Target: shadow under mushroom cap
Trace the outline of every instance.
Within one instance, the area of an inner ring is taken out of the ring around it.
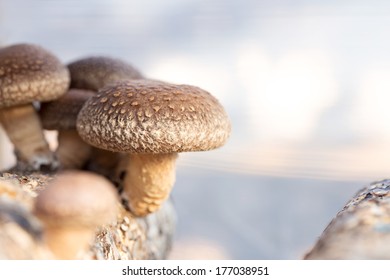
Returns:
[[[136,81],[120,82],[102,89],[94,96],[86,102],[79,114],[77,121],[77,129],[81,137],[88,143],[97,147],[116,152],[141,153],[166,153],[209,150],[217,148],[223,145],[229,137],[231,128],[229,119],[224,109],[217,99],[205,91],[195,86],[183,85],[176,85],[150,80],[138,80]]]
[[[87,100],[91,97],[96,94],[94,91],[78,89],[70,89],[67,93],[62,96],[54,101],[42,103],[39,113],[44,129],[55,130],[76,129],[76,124],[77,116],[82,107]]]

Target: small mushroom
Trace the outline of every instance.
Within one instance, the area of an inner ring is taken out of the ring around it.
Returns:
[[[58,130],[58,147],[56,152],[61,168],[66,169],[79,169],[86,163],[90,156],[91,152],[91,146],[83,141],[78,134],[76,127],[76,123],[77,115],[87,99],[93,96],[95,92],[87,90],[75,89],[70,89],[67,93],[58,99],[47,103],[42,103],[39,113],[42,123],[44,129],[51,130]]]
[[[93,173],[81,171],[68,171],[59,175],[42,191],[38,195],[36,199],[33,212],[42,221],[44,228],[44,238],[47,245],[57,259],[77,259],[83,251],[87,249],[91,242],[98,227],[108,224],[114,221],[118,212],[118,197],[114,187],[108,180],[101,176]]]
[[[214,149],[223,145],[229,137],[231,127],[228,117],[220,103],[209,93],[197,87],[186,85],[176,85],[150,80],[135,80],[115,84],[102,89],[85,103],[78,116],[77,123],[77,129],[81,137],[88,143],[94,146],[111,151],[129,153],[126,175],[124,179],[124,192],[129,202],[129,208],[136,216],[143,216],[155,211],[169,195],[175,180],[175,161],[178,153],[192,151],[204,151]]]
[[[18,164],[24,165],[28,168],[35,170],[39,170],[45,168],[53,169],[58,165],[53,153],[49,148],[48,144],[43,134],[43,130],[38,116],[32,103],[35,101],[49,101],[57,98],[66,93],[70,82],[69,73],[67,69],[55,56],[39,46],[28,44],[18,44],[0,49],[0,121],[14,146]]]
[[[94,56],[81,59],[68,64],[68,68],[71,76],[71,88],[87,89],[90,90],[97,91],[101,88],[111,83],[123,80],[138,79],[142,79],[143,77],[141,73],[129,64],[121,60],[103,56]]]

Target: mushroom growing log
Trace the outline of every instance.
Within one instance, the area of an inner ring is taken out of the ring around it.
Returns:
[[[47,259],[56,258],[45,243],[44,236],[45,230],[42,224],[33,213],[36,197],[53,182],[57,175],[50,176],[39,173],[33,173],[29,175],[4,172],[0,176],[0,259]],[[115,221],[108,225],[100,227],[87,251],[77,257],[83,259],[165,259],[170,250],[175,226],[175,215],[172,205],[168,201],[161,210],[144,218],[136,218],[118,203],[118,211]]]
[[[356,259],[390,259],[390,227],[390,180],[382,180],[384,181],[373,182],[358,192],[344,207],[336,216],[325,229],[312,249],[304,256],[304,259]]]

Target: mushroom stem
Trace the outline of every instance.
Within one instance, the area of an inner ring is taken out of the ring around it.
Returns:
[[[177,157],[177,153],[171,153],[167,154],[131,154],[126,169],[126,175],[123,182],[125,195],[126,195],[129,202],[129,207],[132,213],[137,216],[144,216],[155,211],[160,208],[161,204],[168,198],[175,181],[175,164]]]
[[[72,227],[52,227],[50,226],[45,229],[45,242],[48,247],[51,251],[56,259],[68,260],[80,258],[80,253],[86,250],[92,241],[94,237],[94,230],[88,227],[80,227],[76,228]]]
[[[67,130],[59,130],[58,135],[58,147],[56,151],[57,156],[62,169],[78,169],[84,166],[90,156],[91,152],[91,146],[84,142],[80,137],[77,131],[72,129]]]
[[[18,163],[26,164],[35,170],[39,170],[43,167],[52,169],[56,168],[58,163],[53,152],[49,148],[49,146],[44,136],[42,126],[39,118],[32,104],[25,105],[0,109],[0,121],[4,128],[11,142],[13,143]]]

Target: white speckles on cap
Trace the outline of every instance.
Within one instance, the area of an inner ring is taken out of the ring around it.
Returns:
[[[101,104],[94,105],[98,97],[94,96],[86,102],[78,117],[77,128],[80,135],[86,142],[97,147],[117,152],[142,153],[168,153],[214,149],[224,144],[229,136],[231,127],[228,116],[219,102],[213,96],[197,87],[185,85],[176,85],[150,80],[135,80],[112,84],[100,90],[99,95],[107,101],[103,103],[119,109],[120,115],[108,110]],[[87,124],[99,128],[93,133],[84,131]],[[122,122],[108,121],[107,125],[103,123],[101,119],[118,120],[119,116]],[[118,96],[116,92],[124,93]]]

